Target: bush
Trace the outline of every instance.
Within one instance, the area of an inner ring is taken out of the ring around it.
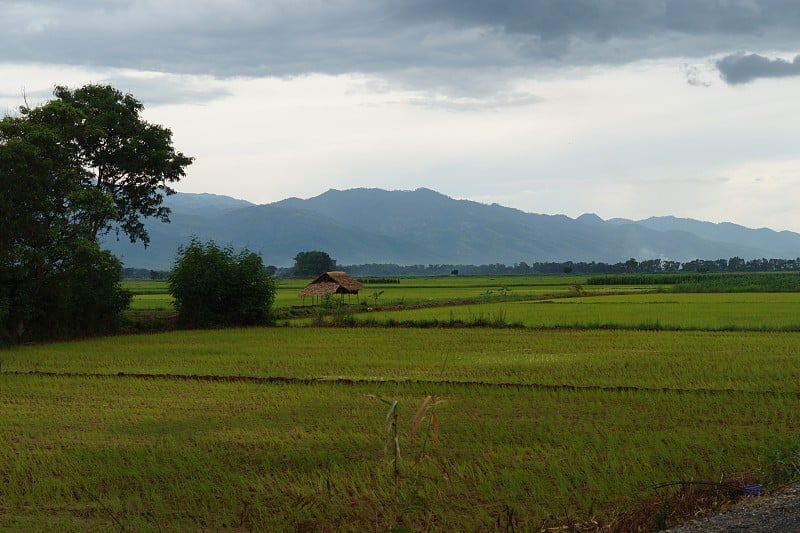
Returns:
[[[246,325],[262,325],[273,323],[272,306],[275,295],[275,285],[273,279],[268,275],[260,257],[246,249],[235,255],[231,247],[221,248],[212,241],[204,244],[193,238],[188,246],[179,248],[173,268],[168,277],[170,290],[174,299],[179,321],[184,325],[199,327]]]
[[[101,250],[95,241],[89,240],[80,240],[74,243],[69,255],[55,268],[33,275],[13,269],[0,269],[0,344],[16,343],[34,340],[64,338],[107,333],[115,329],[122,311],[129,305],[132,295],[120,286],[122,265],[110,252]]]

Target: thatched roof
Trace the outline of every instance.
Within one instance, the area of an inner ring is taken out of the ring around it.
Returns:
[[[357,294],[359,290],[363,288],[363,285],[348,274],[340,271],[328,272],[321,275],[300,291],[299,297],[312,297],[336,294]]]

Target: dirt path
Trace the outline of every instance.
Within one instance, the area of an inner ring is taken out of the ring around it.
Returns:
[[[752,499],[724,513],[671,528],[666,532],[673,533],[707,532],[711,533],[730,532],[800,533],[800,484],[796,484],[777,493],[762,497]]]

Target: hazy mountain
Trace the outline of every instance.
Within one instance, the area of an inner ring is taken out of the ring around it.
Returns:
[[[191,214],[210,213],[220,213],[254,205],[250,202],[225,196],[206,193],[195,194],[183,193],[178,193],[165,198],[164,205],[170,208],[173,213],[187,213]]]
[[[548,261],[591,261],[618,262],[633,257],[638,259],[661,258],[676,260],[771,257],[792,258],[800,256],[800,234],[666,217],[636,221],[617,219],[606,221],[591,213],[574,219],[561,215],[535,214],[501,206],[454,199],[428,189],[409,191],[388,191],[377,189],[354,189],[343,191],[333,190],[306,200],[295,198],[260,206],[223,196],[179,193],[166,199],[173,211],[170,224],[148,223],[152,245],[147,249],[108,237],[103,243],[131,267],[165,269],[170,266],[178,246],[189,241],[192,235],[238,249],[245,246],[261,254],[266,264],[289,267],[299,250],[325,250],[341,264],[380,263],[415,264],[476,264]]]
[[[757,250],[763,250],[759,257],[770,257],[793,258],[798,256],[798,234],[787,231],[778,232],[766,228],[750,229],[743,226],[727,222],[719,223],[704,222],[691,219],[667,216],[663,217],[653,217],[638,221],[639,225],[662,231],[674,230],[685,231],[707,240],[734,243],[747,246]]]

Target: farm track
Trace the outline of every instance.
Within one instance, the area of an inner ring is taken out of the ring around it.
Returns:
[[[714,533],[722,533],[734,531],[743,531],[768,533],[777,532],[795,532],[800,531],[800,485],[794,484],[780,490],[775,493],[754,499],[745,500],[744,504],[736,506],[724,512],[682,524],[666,530],[670,533],[693,533],[697,532]]]
[[[10,371],[0,375],[23,376],[100,379],[121,378],[145,380],[192,381],[223,383],[286,384],[310,385],[325,384],[356,386],[379,384],[414,385],[435,385],[551,391],[632,392],[715,395],[742,394],[757,396],[786,397],[800,397],[800,392],[759,390],[715,389],[699,388],[695,389],[624,386],[586,386],[559,384],[496,382],[441,380],[356,379],[348,378],[309,378],[274,376],[212,375],[132,373],[121,372],[115,373],[90,373],[31,371],[26,372]]]

